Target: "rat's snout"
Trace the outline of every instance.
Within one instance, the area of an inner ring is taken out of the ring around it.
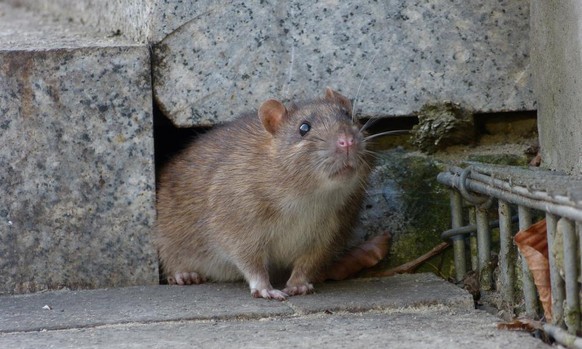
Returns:
[[[347,134],[343,134],[343,133],[338,136],[337,143],[338,148],[342,149],[344,148],[348,148],[352,147],[355,141],[353,135]]]
[[[356,146],[358,142],[357,137],[351,129],[346,127],[347,128],[340,129],[337,135],[336,146],[337,150],[345,152],[345,151],[349,151]]]

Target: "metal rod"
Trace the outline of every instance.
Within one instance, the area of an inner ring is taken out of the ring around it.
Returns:
[[[461,281],[467,272],[466,267],[465,246],[465,242],[461,235],[453,240],[454,261],[455,267],[455,273],[456,281]],[[453,229],[459,228],[463,225],[462,212],[462,199],[460,193],[455,190],[451,190],[451,194],[450,198],[451,202],[451,225]]]
[[[494,187],[489,184],[477,181],[471,178],[467,178],[466,185],[469,190],[498,198],[513,204],[521,205],[578,221],[582,221],[582,210],[578,208],[560,204],[548,202],[537,199],[529,198],[514,192]],[[457,188],[461,185],[459,176],[454,174],[443,172],[438,175],[437,179],[440,183]]]
[[[477,237],[478,247],[479,276],[482,290],[487,291],[492,290],[492,273],[493,267],[490,262],[491,239],[487,215],[487,210],[482,208],[476,208]]]
[[[546,333],[552,337],[559,343],[569,348],[578,349],[582,349],[582,339],[570,334],[559,327],[548,324],[543,324],[543,329]]]
[[[520,255],[522,275],[522,286],[524,297],[526,315],[531,318],[537,319],[539,316],[539,306],[537,292],[532,275],[524,258]],[[520,231],[527,229],[532,225],[532,220],[531,211],[526,207],[522,206],[518,206],[519,228]]]
[[[441,238],[445,240],[454,237],[458,235],[464,235],[476,232],[477,230],[477,226],[475,222],[474,212],[470,212],[470,221],[471,224],[457,228],[447,230],[441,233]],[[489,228],[492,229],[499,227],[499,220],[494,220],[489,223]],[[518,216],[511,216],[511,223],[518,222]],[[471,222],[472,218],[473,222]],[[473,209],[470,210],[474,211]]]
[[[578,280],[582,280],[582,258],[580,254],[582,250],[582,239],[579,234],[582,234],[582,223],[580,222],[576,222],[575,225],[575,232],[578,237],[578,241],[579,243],[577,255],[578,260],[579,264],[578,275]],[[578,295],[579,303],[582,307],[582,292],[579,292],[579,297]],[[580,308],[581,314],[582,312],[582,308]],[[582,323],[579,325],[582,326]]]
[[[478,253],[477,238],[476,234],[472,233],[469,238],[470,253],[471,263],[471,270],[478,270]],[[475,231],[476,233],[476,215],[475,210],[473,207],[469,209],[469,223],[475,226]]]
[[[485,175],[477,173],[472,173],[471,177],[476,180],[482,182],[501,188],[505,190],[514,192],[520,195],[531,198],[536,200],[540,200],[553,203],[567,205],[575,205],[568,197],[564,196],[550,196],[545,192],[541,191],[531,190],[527,188],[515,185],[511,185],[510,183]]]
[[[559,273],[559,268],[554,251],[554,243],[557,231],[556,227],[557,225],[557,217],[550,213],[546,213],[547,238],[549,255],[550,275],[552,306],[552,324],[562,326],[564,321],[563,314],[563,302],[565,297],[564,286],[564,282]]]
[[[564,312],[564,319],[569,333],[576,334],[580,324],[580,310],[578,276],[577,250],[578,244],[574,223],[570,220],[561,217],[557,224],[557,231],[563,235],[564,270],[564,276],[566,296],[566,308]]]
[[[506,201],[499,200],[498,206],[499,220],[500,244],[499,258],[500,276],[502,297],[503,301],[512,307],[514,303],[515,277],[515,272],[516,252],[513,244],[512,231],[512,223],[510,206]]]

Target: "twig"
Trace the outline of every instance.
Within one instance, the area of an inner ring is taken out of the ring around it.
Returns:
[[[443,242],[436,246],[431,250],[425,254],[412,261],[403,264],[397,267],[388,270],[376,272],[367,276],[377,277],[392,276],[396,274],[409,273],[413,272],[422,264],[431,258],[439,254],[451,245],[447,242]]]

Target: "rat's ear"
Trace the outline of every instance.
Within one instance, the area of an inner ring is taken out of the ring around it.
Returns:
[[[349,99],[338,92],[334,90],[329,87],[327,87],[325,93],[325,99],[337,103],[345,109],[350,116],[352,115],[352,104],[350,100]]]
[[[270,99],[262,103],[258,111],[258,115],[264,127],[269,133],[274,134],[277,132],[281,124],[287,115],[287,110],[282,102],[274,99]]]

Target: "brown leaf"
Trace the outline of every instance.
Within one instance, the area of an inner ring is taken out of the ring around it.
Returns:
[[[534,280],[544,312],[547,321],[551,322],[552,315],[551,306],[551,290],[549,266],[548,255],[547,234],[546,221],[544,220],[534,224],[527,229],[519,232],[515,235],[514,240],[520,252],[526,261]]]
[[[389,247],[390,235],[388,233],[374,237],[351,250],[339,260],[333,264],[327,274],[325,279],[334,280],[343,280],[366,268],[374,266],[388,254]]]
[[[514,321],[498,323],[497,328],[501,330],[533,332],[537,330],[543,330],[542,322],[528,319],[515,319]]]

